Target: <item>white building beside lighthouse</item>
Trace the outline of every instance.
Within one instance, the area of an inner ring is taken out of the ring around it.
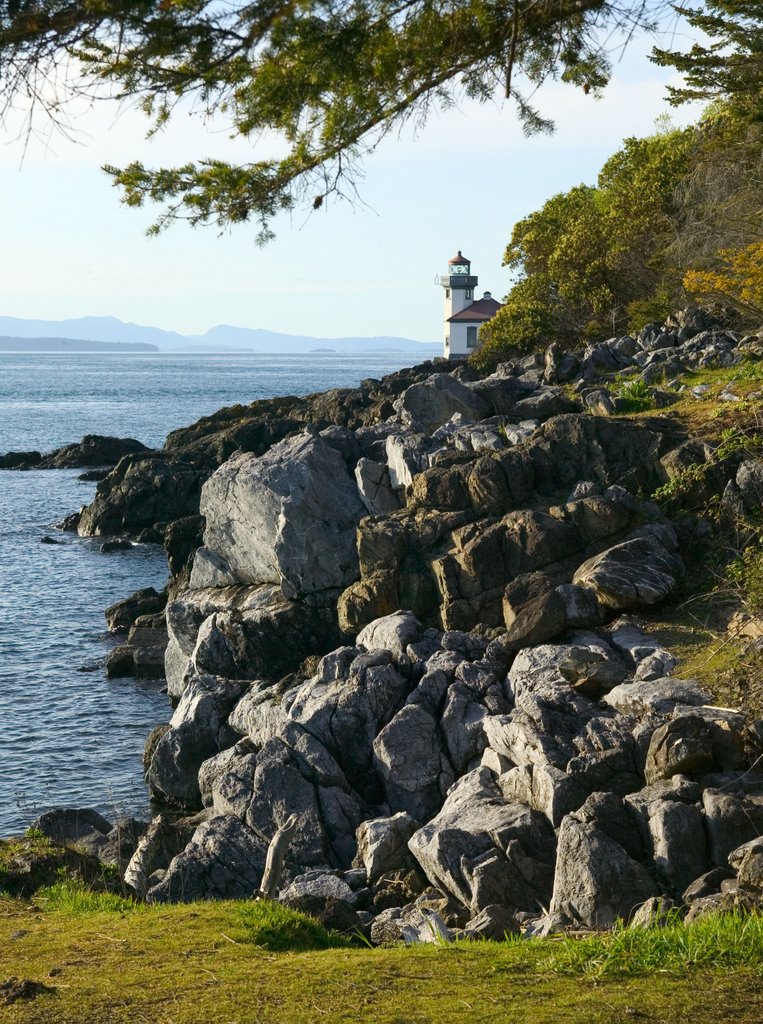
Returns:
[[[450,359],[465,358],[477,347],[478,330],[481,325],[492,318],[501,307],[501,303],[493,299],[490,292],[485,292],[481,298],[474,300],[478,278],[471,275],[471,263],[459,250],[456,257],[449,260],[447,274],[439,277],[439,283],[445,290],[445,322],[444,357]]]

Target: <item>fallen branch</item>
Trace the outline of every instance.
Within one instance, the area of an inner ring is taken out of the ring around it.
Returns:
[[[274,898],[277,893],[279,883],[283,868],[286,852],[296,830],[298,822],[298,815],[292,814],[287,820],[276,832],[271,841],[267,852],[265,868],[260,888],[260,895],[270,899]]]
[[[141,839],[128,865],[124,875],[124,882],[132,887],[139,899],[142,899],[146,892],[147,882],[156,856],[156,852],[167,825],[167,821],[163,815],[159,815],[153,819],[146,832]]]

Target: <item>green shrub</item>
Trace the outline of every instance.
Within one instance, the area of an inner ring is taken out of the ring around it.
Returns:
[[[652,294],[646,297],[632,300],[626,307],[628,329],[631,334],[637,334],[646,324],[655,322],[663,323],[675,309],[679,308],[685,303],[683,293],[681,288],[672,284],[668,279],[660,283]]]
[[[635,413],[654,408],[654,402],[651,385],[647,384],[641,377],[619,383],[615,388],[615,394],[623,403],[622,412]]]
[[[732,586],[738,593],[741,602],[746,611],[755,614],[763,611],[763,549],[756,544],[748,547],[735,559],[728,565],[726,574]]]
[[[557,329],[552,293],[542,274],[516,283],[507,297],[505,304],[491,320],[482,327],[479,333],[479,346],[470,357],[471,364],[482,373],[492,371],[498,364],[545,348]]]

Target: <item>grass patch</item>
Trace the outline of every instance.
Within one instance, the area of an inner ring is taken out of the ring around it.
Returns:
[[[728,639],[720,642],[715,639],[704,649],[694,651],[692,656],[679,663],[682,676],[695,679],[713,694],[716,701],[720,706],[736,708],[753,720],[763,717],[763,653],[749,649],[748,643]]]
[[[44,909],[58,911],[63,914],[76,915],[105,912],[116,913],[125,913],[145,909],[146,905],[124,896],[111,892],[94,891],[78,880],[66,879],[41,889],[35,894],[35,902],[40,904]]]
[[[346,948],[316,925],[304,930],[299,915],[262,903],[215,903],[147,907],[139,913],[64,908],[65,906],[0,898],[1,982],[10,976],[37,981],[55,990],[28,1002],[17,1001],[1,1010],[3,1024],[200,1024],[311,1024],[322,1020],[338,1024],[440,1024],[463,1021],[478,1024],[615,1024],[641,1018],[656,1024],[758,1024],[763,1017],[763,919],[731,915],[658,931],[625,930],[590,937],[370,950]],[[273,953],[269,935],[284,925],[298,951]],[[304,942],[335,944],[335,948],[305,947]]]
[[[23,856],[45,856],[56,853],[58,849],[46,835],[37,829],[29,829],[24,836],[5,839],[0,839],[0,876],[12,868],[17,858]]]
[[[675,656],[678,663],[673,675],[680,678],[693,679],[712,694],[716,705],[738,709],[752,719],[763,718],[763,653],[755,650],[746,638],[733,635],[726,631],[731,615],[740,605],[714,589],[719,578],[705,572],[705,592],[696,593],[692,599],[680,605],[665,605],[652,611],[643,610],[639,617],[642,627]]]
[[[275,902],[260,901],[231,904],[239,928],[243,930],[242,940],[273,952],[319,950],[333,948],[347,948],[350,944],[346,938],[323,927],[311,917],[289,909]]]
[[[658,410],[659,414],[680,420],[690,435],[712,441],[718,439],[723,431],[733,428],[749,431],[760,429],[763,422],[763,401],[750,396],[763,390],[763,361],[747,360],[734,367],[685,371],[678,379],[685,389],[677,394],[677,401],[667,408]],[[621,415],[648,415],[654,411],[654,403],[651,399],[651,390],[661,382],[655,381],[648,385],[638,378],[614,381],[611,386],[615,394],[629,403]],[[741,401],[721,401],[719,397],[729,384]],[[698,385],[707,385],[709,390],[698,399],[691,390]],[[570,388],[569,397],[577,397]]]
[[[117,867],[103,863],[96,857],[73,844],[62,845],[54,842],[37,829],[30,829],[22,837],[0,840],[0,893],[5,892],[15,896],[23,896],[70,881],[84,892],[92,891],[121,893],[123,889]]]
[[[685,927],[677,917],[666,926],[643,929],[617,928],[607,935],[572,939],[567,937],[546,953],[544,967],[557,973],[596,977],[617,977],[625,975],[648,975],[658,972],[682,972],[690,970],[734,971],[745,969],[763,976],[763,916],[729,912],[725,914],[709,915]]]
[[[763,362],[747,361],[730,368],[689,371],[681,376],[681,383],[686,386],[677,403],[670,407],[668,414],[679,418],[694,436],[702,436],[710,439],[718,437],[723,429],[736,428],[753,431],[760,426],[763,403],[749,396],[763,389]],[[718,396],[730,385],[740,401],[721,401]],[[692,393],[692,389],[698,385],[707,385],[709,389],[699,400]]]

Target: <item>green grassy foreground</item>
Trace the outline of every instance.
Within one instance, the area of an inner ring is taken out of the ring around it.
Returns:
[[[218,903],[143,908],[109,895],[93,897],[64,886],[37,896],[34,902],[0,898],[0,986],[11,977],[41,982],[51,990],[4,1006],[0,994],[0,1022],[45,1024],[147,1022],[154,1024],[308,1024],[316,1021],[391,1024],[447,1024],[453,1021],[547,1024],[646,1021],[676,1024],[760,1023],[763,1018],[763,918],[730,915],[660,930],[626,931],[583,939],[558,939],[384,949],[350,948],[344,939],[326,932],[311,920],[270,903]]]

